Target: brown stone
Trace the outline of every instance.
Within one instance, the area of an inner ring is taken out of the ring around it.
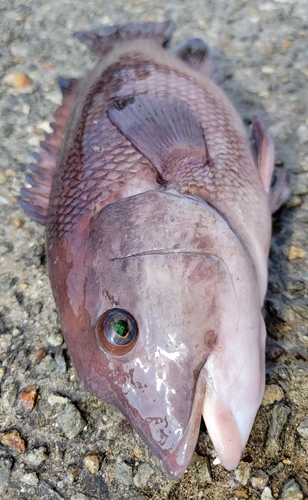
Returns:
[[[33,386],[28,386],[25,390],[21,392],[19,396],[21,401],[24,406],[31,410],[34,408],[35,403],[37,395],[37,390],[36,386],[31,385]]]
[[[0,441],[2,445],[8,446],[15,449],[16,450],[20,453],[24,453],[25,451],[25,442],[18,431],[14,429],[10,431],[4,432],[0,434]]]

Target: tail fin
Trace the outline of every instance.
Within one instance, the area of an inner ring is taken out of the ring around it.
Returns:
[[[90,50],[101,56],[105,55],[117,45],[122,43],[139,39],[149,39],[162,46],[168,42],[175,28],[175,24],[171,19],[160,23],[152,22],[153,23],[135,24],[131,23],[123,25],[108,26],[99,28],[92,31],[80,31],[75,33],[78,39],[86,44]]]

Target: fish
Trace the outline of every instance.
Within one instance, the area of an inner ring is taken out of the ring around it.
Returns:
[[[165,22],[105,27],[77,33],[77,37],[99,56],[99,61],[89,75],[79,80],[59,79],[64,101],[56,112],[52,133],[47,135],[23,189],[21,205],[28,216],[46,227],[46,248],[48,272],[65,340],[76,371],[88,390],[106,402],[115,405],[162,463],[169,477],[179,479],[188,467],[197,442],[202,416],[219,461],[226,470],[235,470],[240,460],[264,394],[265,380],[265,347],[266,331],[262,311],[267,285],[267,264],[271,234],[271,216],[289,197],[289,173],[274,174],[274,145],[261,119],[253,116],[251,139],[233,106],[218,85],[210,50],[200,38],[192,38],[169,50],[165,47],[176,26],[169,19]]]

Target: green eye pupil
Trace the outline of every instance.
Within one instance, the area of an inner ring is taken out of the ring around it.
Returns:
[[[138,326],[136,321],[132,315],[127,311],[123,309],[114,309],[116,308],[108,310],[99,317],[96,323],[95,328],[96,337],[101,348],[116,355],[122,355],[128,353],[133,347],[137,341],[138,335]]]
[[[119,320],[114,323],[113,328],[117,334],[121,337],[125,337],[129,332],[129,328],[128,323],[126,320]]]

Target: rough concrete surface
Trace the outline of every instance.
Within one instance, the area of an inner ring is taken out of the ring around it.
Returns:
[[[308,310],[307,306],[308,286],[308,106],[307,102],[308,56],[307,32],[308,14],[307,0],[190,0],[89,1],[75,0],[3,0],[0,9],[1,56],[0,85],[2,93],[1,108],[0,201],[1,217],[0,342],[1,378],[0,425],[0,499],[6,499],[165,499],[298,499],[308,498]],[[74,31],[102,25],[159,20],[174,18],[177,28],[172,45],[187,38],[202,37],[211,47],[222,86],[248,126],[253,114],[260,114],[267,126],[276,144],[276,168],[288,168],[291,175],[292,195],[286,207],[274,216],[272,245],[269,262],[269,289],[264,309],[269,337],[266,394],[238,469],[228,473],[219,465],[212,465],[215,455],[203,426],[191,467],[179,482],[167,479],[162,467],[118,412],[87,392],[77,377],[64,344],[46,272],[43,228],[25,217],[18,205],[19,191],[33,151],[37,151],[61,98],[57,83],[58,76],[78,77],[86,74],[97,59],[73,35]]]

